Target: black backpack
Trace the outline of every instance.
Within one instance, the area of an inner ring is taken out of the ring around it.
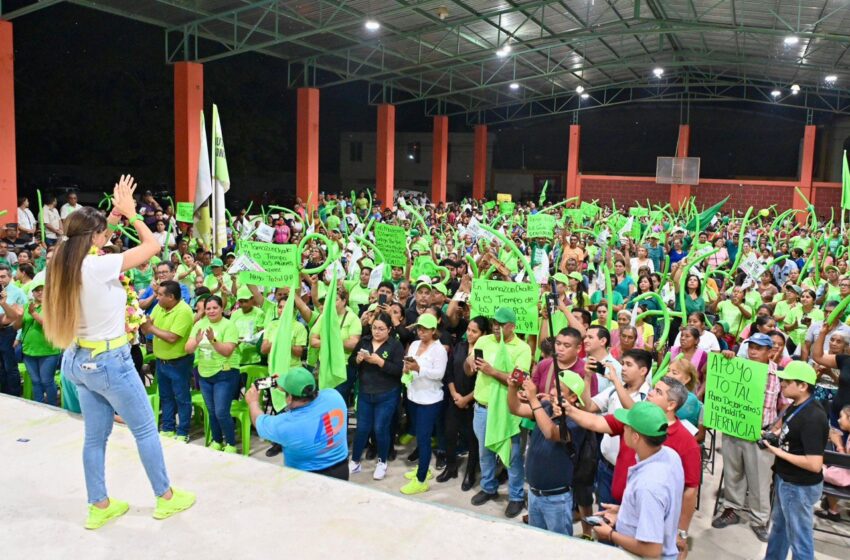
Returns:
[[[573,461],[574,470],[573,475],[573,486],[589,486],[593,484],[595,480],[599,453],[599,447],[598,440],[595,433],[586,431],[585,436],[581,445],[577,452],[572,441],[567,443],[570,456]]]

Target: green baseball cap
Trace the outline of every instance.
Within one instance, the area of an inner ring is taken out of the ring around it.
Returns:
[[[515,324],[517,320],[516,314],[513,309],[506,307],[501,307],[496,310],[494,317],[494,321],[501,324],[506,324],[508,323]]]
[[[568,276],[565,274],[560,272],[555,274],[552,277],[557,283],[561,283],[567,285],[568,285]]]
[[[224,265],[222,259],[218,258],[213,258],[211,261],[210,266],[213,267],[223,267]]]
[[[570,370],[564,370],[559,373],[559,378],[563,384],[567,386],[578,398],[578,402],[583,406],[585,406],[581,396],[585,388],[585,381],[580,375]]]
[[[583,281],[583,277],[581,273],[580,273],[576,271],[569,273],[567,276],[568,278],[576,280],[580,282]]]
[[[417,291],[418,292],[420,288],[425,287],[432,291],[433,287],[429,282],[420,281],[422,282],[417,283],[416,286],[415,291]]]
[[[631,409],[622,408],[615,411],[614,415],[616,419],[630,427],[642,435],[652,437],[666,435],[668,430],[668,420],[663,410],[658,406],[648,401],[641,401],[634,404]]]
[[[45,282],[44,278],[39,278],[32,281],[27,285],[30,291],[31,291],[35,290],[39,288],[43,288],[45,284]]]
[[[361,261],[360,266],[361,270],[363,269],[367,269],[374,270],[375,266],[374,262],[370,259],[366,258]]]
[[[430,329],[436,329],[438,323],[437,319],[433,314],[426,313],[419,316],[415,325],[423,328]]]
[[[243,286],[238,289],[236,300],[249,300],[253,299],[253,295],[250,289],[246,286]]]
[[[448,294],[448,291],[445,285],[441,283],[438,283],[432,287],[434,289],[439,292],[445,296],[449,295]]]
[[[294,397],[303,397],[308,387],[313,391],[316,386],[316,381],[313,375],[306,369],[301,367],[297,367],[289,370],[282,376],[282,380],[279,384],[283,391]]]
[[[813,367],[806,362],[798,361],[792,361],[784,369],[777,372],[776,375],[780,379],[801,381],[813,386],[817,383],[817,375]]]

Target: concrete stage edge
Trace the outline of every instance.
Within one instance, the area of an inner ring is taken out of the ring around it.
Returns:
[[[631,555],[610,547],[548,533],[512,523],[428,503],[239,456],[213,453],[203,447],[162,440],[172,484],[198,493],[197,505],[165,522],[152,519],[154,499],[129,429],[116,423],[107,448],[107,483],[111,495],[130,502],[131,508],[127,515],[96,531],[82,529],[87,507],[81,456],[83,437],[83,418],[57,409],[2,395],[0,399],[0,554],[4,560],[43,558],[125,559],[130,558],[219,558],[246,555],[261,557],[375,559],[397,557],[408,559],[518,557],[621,559]]]

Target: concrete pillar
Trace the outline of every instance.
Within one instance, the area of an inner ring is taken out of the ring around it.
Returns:
[[[198,172],[200,144],[200,121],[204,103],[203,84],[203,64],[190,62],[176,62],[173,69],[174,83],[174,119],[175,141],[174,148],[175,182],[175,202],[194,202],[195,190]]]
[[[487,129],[487,125],[476,125],[474,128],[474,158],[473,181],[473,198],[479,200],[485,198],[487,167],[487,146],[488,142]]]
[[[9,22],[0,20],[0,210],[5,210],[9,213],[0,219],[0,223],[17,222],[17,188],[14,83],[13,25]],[[42,209],[35,209],[36,204],[32,205],[36,217]]]
[[[566,198],[576,197],[581,198],[581,188],[579,176],[579,165],[580,147],[581,125],[570,125],[569,136],[568,160],[566,182]]]
[[[392,208],[393,204],[394,184],[395,140],[395,106],[390,104],[380,104],[378,108],[376,152],[376,184],[377,198],[381,200],[384,208]]]
[[[297,156],[296,179],[296,194],[306,206],[309,200],[310,211],[318,206],[319,135],[319,90],[315,88],[299,88],[297,94]]]
[[[816,126],[812,125],[806,125],[804,133],[802,158],[800,172],[800,180],[799,189],[810,202],[814,205],[813,194],[813,178],[814,156],[816,133]],[[806,211],[796,214],[797,222],[801,224],[807,223],[809,218],[807,205],[795,188],[793,199],[793,208]]]
[[[447,170],[448,148],[448,116],[438,115],[434,117],[432,164],[432,189],[431,198],[433,203],[446,202],[447,190]]]

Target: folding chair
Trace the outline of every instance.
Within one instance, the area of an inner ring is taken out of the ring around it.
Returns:
[[[834,466],[846,469],[850,469],[850,454],[843,454],[832,451],[825,451],[824,456],[824,466]],[[823,487],[823,496],[846,500],[850,499],[850,487],[840,487],[824,482]],[[825,528],[821,527],[822,523],[816,522],[813,530],[833,535],[850,538],[850,534],[846,532],[839,532],[831,530],[832,524],[826,525],[831,528]]]

